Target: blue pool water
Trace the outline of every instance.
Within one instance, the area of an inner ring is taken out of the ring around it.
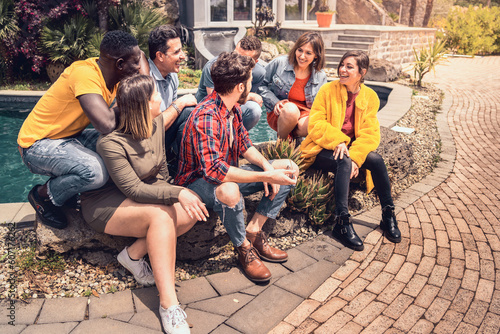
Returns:
[[[34,185],[45,183],[48,177],[32,174],[23,163],[17,148],[17,136],[20,128],[24,120],[35,104],[36,103],[18,102],[0,102],[0,199],[0,203],[26,202],[28,193]],[[264,111],[262,117],[257,126],[252,129],[249,134],[252,141],[256,143],[276,139],[276,134],[267,124],[265,112]]]

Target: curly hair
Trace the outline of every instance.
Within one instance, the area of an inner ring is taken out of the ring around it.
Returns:
[[[238,84],[247,82],[250,77],[252,69],[255,65],[255,61],[250,57],[241,55],[235,52],[227,53],[229,52],[222,52],[214,63],[211,68],[211,74],[214,85],[214,90],[221,95],[226,95],[231,93]]]
[[[255,56],[258,59],[260,56],[262,49],[262,44],[260,40],[257,37],[253,36],[245,36],[236,44],[242,49],[246,51],[256,51]]]
[[[138,46],[138,41],[133,36],[126,32],[118,30],[110,31],[105,34],[100,45],[100,53],[106,54],[115,58],[125,58],[131,54],[134,47]]]

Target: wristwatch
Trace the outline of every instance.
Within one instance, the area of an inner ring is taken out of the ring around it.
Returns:
[[[176,104],[175,102],[172,102],[171,107],[172,105],[177,112],[179,116],[182,111]]]

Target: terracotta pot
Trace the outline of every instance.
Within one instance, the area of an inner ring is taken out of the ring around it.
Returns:
[[[321,12],[317,12],[315,13],[317,20],[318,26],[321,27],[330,27],[333,17],[334,13]]]

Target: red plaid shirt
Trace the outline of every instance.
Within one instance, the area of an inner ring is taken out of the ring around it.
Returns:
[[[214,91],[198,104],[189,117],[183,131],[183,139],[180,146],[178,172],[174,182],[179,185],[187,186],[202,176],[208,182],[214,184],[222,183],[231,165],[237,167],[239,156],[247,151],[253,145],[242,123],[241,109],[238,103],[233,108],[234,117],[232,122],[233,126],[234,142],[231,149],[230,144],[230,130],[229,119],[231,114],[218,94]]]

